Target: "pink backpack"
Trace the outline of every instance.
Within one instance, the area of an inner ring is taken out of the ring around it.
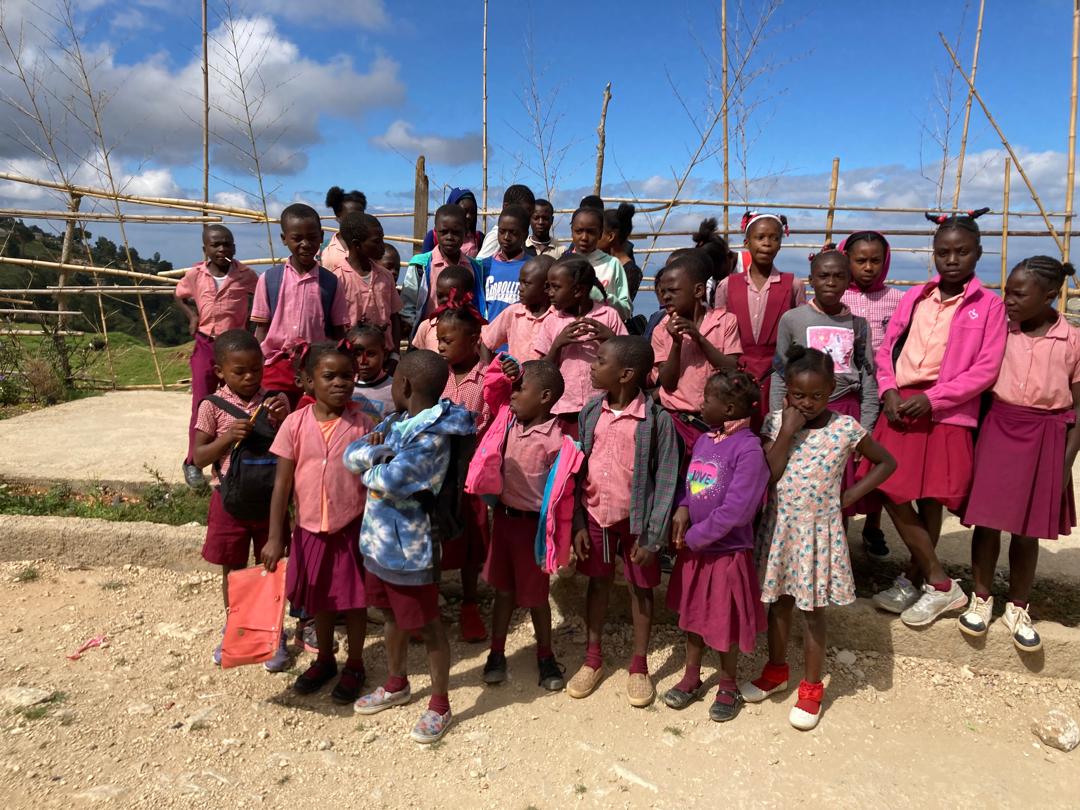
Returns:
[[[475,453],[468,469],[464,488],[466,493],[476,495],[498,495],[502,490],[502,464],[506,441],[512,415],[509,406],[512,382],[503,372],[498,356],[485,371],[483,394],[485,402],[494,416],[492,421],[478,442]]]

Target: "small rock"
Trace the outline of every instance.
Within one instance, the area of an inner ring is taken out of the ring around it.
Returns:
[[[14,627],[10,629],[13,634],[17,634],[22,632],[22,630],[21,626],[14,626]]]
[[[152,715],[154,712],[154,708],[148,704],[142,703],[140,704],[132,704],[127,707],[127,713],[130,715]]]
[[[222,740],[222,745],[225,747],[236,747],[241,745],[241,740],[234,738],[227,738]]]
[[[91,803],[110,802],[124,795],[125,791],[121,786],[109,784],[104,784],[92,787],[75,794],[73,798]]]
[[[1070,752],[1080,744],[1080,727],[1075,720],[1060,710],[1054,709],[1049,711],[1046,717],[1033,723],[1032,732],[1045,744],[1065,752]]]
[[[213,707],[208,707],[186,718],[180,725],[181,730],[187,733],[209,727],[209,721],[213,714]]]
[[[268,730],[264,728],[259,731],[257,736],[261,739],[264,740],[269,738],[270,734]]]
[[[374,730],[370,730],[363,736],[362,741],[363,743],[368,744],[373,742],[377,739],[378,735]]]
[[[960,670],[960,674],[962,678],[970,680],[975,678],[975,672],[966,664],[961,666]]]
[[[317,746],[317,750],[322,751],[330,750],[333,746],[333,742],[328,739],[323,739],[318,742]]]
[[[836,655],[836,661],[839,665],[846,666],[851,666],[855,664],[857,659],[855,653],[850,650],[840,650]]]
[[[54,694],[50,691],[29,687],[13,686],[0,690],[0,698],[4,703],[17,709],[25,709],[47,701]]]

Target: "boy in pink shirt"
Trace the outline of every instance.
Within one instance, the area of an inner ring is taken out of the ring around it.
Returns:
[[[616,336],[601,344],[591,367],[592,385],[606,393],[590,401],[579,415],[580,444],[586,459],[579,476],[583,485],[583,503],[575,517],[574,551],[578,571],[589,577],[586,601],[587,648],[584,663],[566,686],[569,696],[580,699],[589,696],[602,681],[601,641],[605,615],[614,578],[616,554],[621,555],[629,588],[634,631],[633,653],[626,693],[631,706],[645,707],[655,699],[655,689],[648,675],[647,656],[653,612],[653,588],[661,582],[657,554],[667,541],[678,481],[679,439],[669,414],[646,398],[643,387],[653,367],[654,355],[647,341],[637,336]]]
[[[535,337],[544,321],[551,312],[551,303],[546,288],[547,273],[555,259],[550,256],[537,256],[526,261],[519,273],[519,301],[501,312],[482,330],[482,340],[486,349],[493,354],[505,349],[513,357],[520,362],[533,357],[532,348]]]
[[[483,571],[484,578],[496,591],[492,619],[492,639],[490,652],[483,671],[484,682],[490,684],[502,683],[507,677],[505,646],[514,605],[529,609],[537,642],[537,662],[540,686],[550,691],[560,691],[566,684],[552,648],[552,620],[549,599],[549,577],[536,562],[534,547],[548,474],[559,455],[564,435],[550,409],[563,393],[563,380],[556,367],[548,361],[525,361],[515,381],[509,407],[513,415],[506,437],[502,463],[503,490],[495,507],[491,544]]]
[[[439,315],[447,308],[452,296],[455,302],[465,302],[467,296],[472,294],[473,282],[471,271],[466,268],[456,266],[447,268],[440,276],[436,284],[436,297],[437,305],[430,317],[424,319],[419,325],[410,343],[411,349],[424,349],[439,352],[436,328]]]
[[[221,225],[210,225],[203,230],[203,246],[205,261],[188,270],[176,288],[176,305],[189,320],[189,331],[195,342],[190,361],[192,385],[192,411],[189,426],[189,448],[183,466],[185,480],[191,488],[200,488],[206,483],[200,468],[193,461],[196,424],[200,403],[208,395],[213,393],[219,382],[214,369],[214,339],[225,332],[247,327],[251,297],[257,285],[257,276],[251,269],[235,260],[235,244],[231,230]]]

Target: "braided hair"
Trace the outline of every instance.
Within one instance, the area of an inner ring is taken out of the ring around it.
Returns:
[[[789,382],[800,374],[809,372],[819,374],[831,381],[834,380],[834,363],[830,355],[817,349],[809,348],[794,342],[788,349],[785,356],[786,364],[784,371],[785,380]]]
[[[1075,275],[1076,271],[1075,267],[1069,262],[1062,262],[1052,257],[1043,255],[1037,255],[1024,259],[1013,268],[1012,272],[1022,270],[1031,274],[1046,291],[1060,291],[1067,278]]]
[[[975,219],[991,211],[989,206],[964,213],[959,212],[951,214],[925,212],[926,219],[938,226],[935,232],[935,237],[943,231],[950,229],[959,229],[974,234],[977,244],[981,244],[981,233]]]
[[[710,217],[702,220],[698,230],[693,234],[692,238],[697,249],[703,253],[710,261],[713,269],[712,277],[720,281],[730,274],[730,249],[727,241],[719,232],[717,218]]]
[[[594,288],[600,292],[603,301],[607,301],[606,291],[596,274],[595,270],[589,260],[582,257],[571,254],[556,261],[552,266],[552,270],[562,270],[566,272],[575,286],[581,286],[590,291]],[[600,214],[594,209],[583,209],[595,214]]]
[[[479,334],[480,330],[488,322],[474,305],[473,296],[471,292],[460,293],[457,287],[450,291],[449,297],[446,303],[436,308],[432,315],[432,319],[439,323],[457,323],[465,326],[470,333]]]
[[[340,217],[345,203],[353,203],[359,208],[359,212],[366,212],[367,202],[366,196],[362,191],[354,190],[347,192],[339,186],[333,186],[327,192],[325,200],[326,207],[332,209],[336,217]]]
[[[706,387],[723,396],[730,398],[739,404],[740,410],[747,413],[751,412],[760,400],[761,392],[758,382],[752,375],[743,370],[731,368],[718,371],[710,376],[707,382]]]
[[[347,341],[343,340],[336,343],[327,341],[310,344],[305,343],[298,346],[298,352],[295,359],[296,366],[310,377],[314,372],[321,359],[332,354],[338,354],[348,359],[350,366],[355,369],[355,358],[349,348]]]

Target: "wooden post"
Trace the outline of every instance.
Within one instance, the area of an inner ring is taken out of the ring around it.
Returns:
[[[976,77],[985,5],[985,0],[980,0],[977,28],[973,53],[971,76],[971,84],[969,88],[965,108],[960,147],[958,157],[956,181],[952,203],[954,209],[958,208],[962,178],[973,97],[972,89]]]
[[[612,97],[611,90],[611,83],[607,82],[603,95],[601,114],[597,131],[598,140],[597,145],[597,158],[594,185],[594,194],[599,196],[601,191],[606,143],[606,116],[609,103]]]
[[[839,157],[833,157],[829,195],[829,206],[826,217],[825,238],[825,244],[832,242],[836,199],[838,187],[838,183],[839,167],[840,161]]]
[[[429,182],[425,170],[425,157],[421,155],[417,158],[415,174],[413,237],[423,241],[428,229]]]
[[[202,63],[203,85],[203,135],[202,146],[203,168],[203,203],[209,202],[209,87],[208,54],[207,0],[202,0],[201,6],[202,18]],[[204,208],[203,214],[207,213]]]
[[[1003,299],[1008,270],[1007,246],[1009,219],[1009,212],[1011,177],[1011,160],[1006,156],[1004,164],[1003,199],[1000,252],[1001,256],[1000,271],[1001,295]]]
[[[488,128],[487,53],[488,17],[488,0],[484,0],[483,9],[482,54],[482,214],[483,230],[486,235],[488,229]],[[424,208],[425,212],[425,234],[426,232],[426,221],[427,199],[425,194]]]
[[[1078,94],[1078,52],[1080,52],[1080,0],[1074,0],[1072,38],[1071,67],[1071,94],[1068,139],[1067,180],[1065,202],[1064,237],[1062,248],[1063,262],[1070,259],[1075,177],[1076,137]],[[1067,303],[1069,284],[1066,278],[1059,300],[1059,310],[1063,312],[1067,311]]]
[[[721,1],[721,27],[722,85],[722,127],[723,198],[725,202],[723,209],[723,235],[725,242],[729,242],[729,212],[730,188],[729,165],[729,127],[728,123],[729,105],[728,72],[728,46],[726,0]]]
[[[70,261],[75,229],[77,224],[76,219],[72,218],[67,220],[61,249],[60,264],[66,264]],[[71,194],[68,209],[73,213],[78,212],[82,197],[76,194]],[[59,291],[55,295],[57,310],[62,312],[65,307],[65,298],[63,292]],[[66,273],[62,271],[58,274],[57,285],[61,288],[65,286],[66,278]],[[57,328],[62,330],[64,326],[64,315],[58,315]]]

